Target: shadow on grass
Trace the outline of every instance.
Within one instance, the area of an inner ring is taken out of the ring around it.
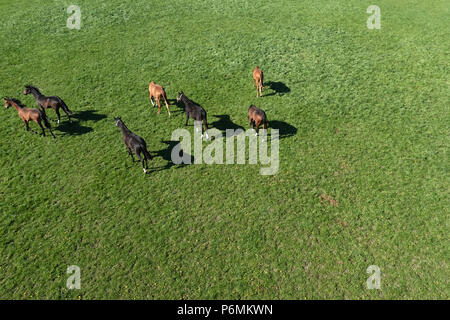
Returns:
[[[170,106],[175,106],[178,108],[174,110],[171,107],[171,112],[172,114],[183,113],[185,112],[185,107],[182,101],[178,102],[177,101],[176,99],[168,99],[168,102]]]
[[[271,96],[278,94],[280,96],[281,96],[290,92],[291,91],[289,87],[288,87],[282,82],[274,82],[270,81],[265,84],[265,85],[269,87],[269,89],[273,90],[273,92],[263,95],[264,97]]]
[[[84,121],[94,121],[96,122],[101,120],[107,118],[107,116],[103,114],[98,114],[96,110],[87,110],[83,111],[77,112],[70,117],[78,120],[71,123],[67,121],[62,122],[54,129],[70,135],[82,135],[93,131],[92,127],[87,126],[83,126],[81,123]]]
[[[297,128],[285,122],[276,120],[271,120],[273,121],[268,121],[268,127],[274,129],[278,129],[279,131],[279,135],[280,139],[289,137],[293,136],[298,132]]]
[[[153,157],[160,157],[169,162],[164,166],[159,167],[150,169],[150,173],[152,172],[156,172],[165,170],[169,169],[174,166],[177,168],[181,168],[190,165],[184,163],[180,164],[176,164],[172,162],[172,160],[171,156],[172,150],[176,145],[180,143],[179,141],[161,141],[166,144],[167,144],[167,147],[161,150],[154,152],[150,152]],[[193,156],[186,153],[184,156],[186,156],[190,157],[191,163],[192,165],[194,162],[194,158]],[[180,156],[183,156],[183,151],[182,149],[181,152]]]
[[[94,130],[90,127],[81,125],[79,121],[73,121],[72,123],[68,122],[64,122],[59,124],[60,125],[54,129],[57,130],[66,134],[73,135],[82,135],[90,132]]]
[[[236,131],[236,130],[241,129],[245,131],[243,127],[236,124],[232,121],[229,115],[224,114],[222,115],[214,115],[212,116],[219,119],[209,124],[210,127],[213,127],[223,132],[224,137],[226,133],[226,129],[232,129]]]
[[[107,118],[107,116],[103,114],[99,114],[98,115],[97,110],[84,110],[86,111],[81,111],[74,114],[72,117],[81,121],[99,121],[105,118]]]

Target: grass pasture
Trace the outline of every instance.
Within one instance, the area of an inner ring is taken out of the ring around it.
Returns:
[[[302,1],[193,0],[75,1],[81,9],[81,30],[71,30],[66,27],[68,1],[0,0],[1,19],[0,24],[0,95],[18,98],[29,107],[36,107],[33,97],[22,95],[24,84],[34,84],[46,95],[59,95],[74,113],[74,123],[52,123],[57,140],[28,133],[13,109],[1,109],[0,118],[0,299],[384,299],[449,299],[449,83],[449,2],[443,0],[421,1]],[[260,165],[174,165],[170,160],[172,131],[184,127],[184,113],[172,101],[180,89],[206,109],[211,127],[248,127],[246,110],[251,103],[265,110],[271,127],[280,128],[280,169],[275,176],[260,176]],[[152,172],[145,176],[138,164],[132,165],[112,117],[120,115],[128,127],[146,139],[150,152],[158,157],[148,163]],[[147,87],[151,79],[164,86],[172,103],[172,118],[168,119],[164,105],[159,116],[149,102]],[[255,64],[263,69],[266,83],[273,83],[258,99],[250,80]],[[81,290],[66,289],[66,269],[70,264],[81,267]],[[366,7],[374,3],[381,7],[381,30],[368,30]],[[367,269],[371,264],[381,267],[381,290],[366,289]],[[56,119],[53,110],[46,111],[49,118]]]

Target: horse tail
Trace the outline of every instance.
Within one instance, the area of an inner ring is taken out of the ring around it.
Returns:
[[[74,114],[69,110],[69,109],[63,100],[60,97],[59,101],[60,99],[60,103],[62,108],[67,114],[72,115]]]
[[[145,147],[143,148],[142,149],[143,153],[146,160],[152,160],[153,157],[151,155],[148,151],[146,147]]]
[[[44,110],[45,109],[38,109],[39,111],[40,116],[45,126],[49,129],[51,129],[51,126],[46,116],[46,114]]]
[[[169,105],[167,98],[167,96],[165,91],[163,88],[163,98],[167,106],[168,105]]]

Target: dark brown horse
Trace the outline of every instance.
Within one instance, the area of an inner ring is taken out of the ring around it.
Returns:
[[[134,164],[133,153],[137,155],[142,164],[143,169],[144,173],[147,173],[148,167],[148,160],[151,160],[153,158],[150,154],[147,149],[146,143],[143,138],[135,134],[129,130],[120,118],[114,118],[116,125],[121,129],[123,137],[124,142],[126,146],[128,153],[131,157]]]
[[[43,136],[45,136],[45,132],[41,122],[43,122],[54,138],[55,137],[51,129],[51,125],[48,121],[44,110],[42,110],[35,108],[27,108],[18,100],[4,97],[4,104],[6,109],[12,106],[17,110],[19,116],[24,122],[26,126],[27,131],[32,131],[29,126],[29,121],[33,121],[37,123],[41,129]]]
[[[256,135],[259,131],[259,127],[262,123],[264,129],[267,129],[267,120],[265,112],[259,108],[253,105],[251,105],[248,110],[248,117],[251,128],[254,129],[256,126]]]
[[[257,92],[257,97],[262,95],[262,89],[264,88],[263,71],[257,66],[256,66],[253,72],[253,86],[254,88],[256,82]]]
[[[203,121],[206,139],[208,139],[208,135],[206,131],[207,130],[208,130],[207,118],[207,114],[205,110],[200,106],[196,104],[188,98],[185,96],[183,92],[179,92],[177,98],[177,102],[183,101],[182,102],[184,103],[185,107],[186,117],[186,121],[185,126],[189,125],[188,124],[189,117],[193,118],[195,122],[196,121]],[[202,138],[203,136],[203,125],[202,127]]]
[[[54,109],[56,113],[58,118],[57,123],[61,122],[60,121],[60,114],[59,110],[61,107],[68,117],[69,121],[72,122],[70,118],[72,113],[69,109],[65,103],[60,97],[56,96],[46,96],[42,95],[40,91],[35,87],[28,84],[25,88],[24,93],[25,95],[32,94],[34,97],[38,106],[43,109],[50,108]]]
[[[157,99],[156,100],[156,102],[158,106],[158,114],[160,114],[161,105],[160,101],[161,97],[164,99],[168,112],[169,118],[170,116],[170,112],[169,105],[167,99],[166,93],[163,87],[159,85],[152,81],[150,83],[148,88],[149,92],[149,97],[151,102],[154,107],[155,105],[153,98]]]

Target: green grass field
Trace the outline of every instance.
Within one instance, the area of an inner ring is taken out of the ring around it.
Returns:
[[[218,1],[196,0],[74,1],[81,9],[81,30],[71,30],[66,27],[68,1],[0,0],[1,19],[0,43],[1,66],[0,95],[18,98],[29,107],[36,107],[33,97],[22,95],[25,84],[34,84],[46,95],[60,95],[74,113],[74,124],[69,124],[63,113],[61,124],[52,123],[57,139],[27,133],[15,110],[2,108],[0,126],[0,299],[442,299],[449,299],[449,88],[449,2],[444,0],[422,1],[383,0],[379,1]],[[248,128],[247,109],[251,103],[265,110],[271,127],[280,127],[280,169],[275,176],[261,176],[260,165],[174,165],[170,160],[172,131],[184,127],[185,113],[172,103],[173,114],[169,120],[164,105],[159,116],[148,100],[147,86],[152,79],[164,86],[171,102],[180,89],[206,109],[211,127],[236,126]],[[132,164],[112,117],[120,115],[129,128],[146,139],[150,152],[157,157],[149,163],[152,173],[144,175],[139,164]],[[259,99],[252,85],[252,70],[256,64],[264,70],[265,82],[279,82],[283,92],[266,88]],[[70,264],[81,267],[81,290],[66,289],[66,269]],[[368,30],[366,7],[374,3],[381,7],[381,30]],[[381,270],[381,290],[366,289],[367,267],[376,264]],[[56,119],[54,110],[47,110],[48,118]]]

